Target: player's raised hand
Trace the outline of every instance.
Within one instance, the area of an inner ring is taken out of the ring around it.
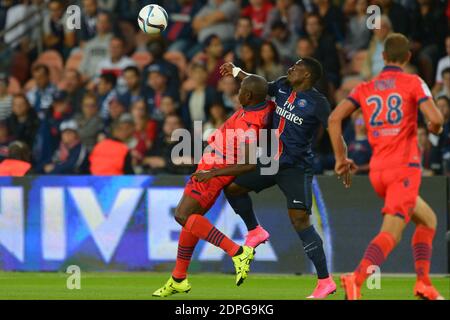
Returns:
[[[220,66],[220,74],[223,76],[233,76],[232,71],[235,66],[232,62],[227,62]]]
[[[337,173],[338,179],[343,178],[342,182],[346,188],[350,188],[352,181],[352,174],[356,172],[357,168],[357,167],[353,160],[348,158],[344,158],[346,159],[340,161],[336,161],[335,170],[336,175]]]
[[[192,179],[199,182],[206,182],[215,176],[214,170],[200,170],[200,171],[193,173],[191,176]]]

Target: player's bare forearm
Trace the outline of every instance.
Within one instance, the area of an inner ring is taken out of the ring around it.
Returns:
[[[420,104],[420,109],[424,116],[427,120],[428,121],[427,126],[429,131],[434,134],[439,135],[442,131],[443,129],[444,119],[442,114],[435,104],[433,100],[430,98]]]
[[[234,78],[233,72],[233,68],[237,68],[236,67],[232,62],[230,62],[223,64],[220,68],[220,72],[222,76],[233,76]],[[241,81],[246,77],[252,74],[246,72],[241,69],[235,77],[237,79]]]
[[[344,160],[347,156],[347,147],[342,135],[342,119],[335,119],[330,117],[328,121],[328,131],[336,160]]]

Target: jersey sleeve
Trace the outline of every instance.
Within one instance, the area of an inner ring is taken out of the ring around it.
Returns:
[[[331,112],[330,104],[329,104],[328,100],[324,97],[322,97],[319,101],[315,111],[316,118],[318,119],[325,129],[328,127],[328,119]]]
[[[281,77],[274,81],[268,82],[268,95],[272,97],[274,97],[279,89],[286,80],[286,79],[285,75],[284,77]]]
[[[355,106],[356,108],[360,108],[361,104],[361,85],[356,85],[358,86],[354,87],[347,97],[347,100],[351,101]]]
[[[431,98],[432,98],[432,94],[429,88],[425,82],[419,77],[416,77],[416,80],[411,91],[414,96],[414,99],[417,105],[419,105],[423,102]]]

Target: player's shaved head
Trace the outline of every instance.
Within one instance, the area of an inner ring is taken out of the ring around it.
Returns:
[[[242,91],[251,93],[251,100],[256,103],[264,101],[268,93],[268,84],[266,80],[262,77],[257,75],[250,75],[243,79],[241,86]]]
[[[410,44],[408,39],[403,34],[397,33],[393,33],[386,37],[384,44],[384,56],[386,63],[396,63],[403,64],[409,61],[410,55]]]

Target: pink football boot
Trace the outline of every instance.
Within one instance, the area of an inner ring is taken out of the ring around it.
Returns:
[[[327,297],[328,295],[333,294],[336,292],[336,285],[331,275],[327,278],[323,279],[318,279],[318,283],[314,291],[311,295],[306,298],[308,299],[323,299]]]
[[[270,235],[266,230],[259,225],[256,228],[248,232],[245,243],[246,246],[249,246],[255,248],[261,244],[267,242],[270,236]]]

